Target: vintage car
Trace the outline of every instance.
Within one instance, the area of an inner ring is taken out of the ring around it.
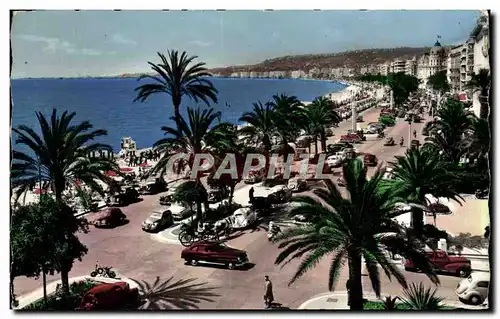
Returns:
[[[292,197],[292,192],[287,186],[285,180],[282,184],[280,180],[274,180],[270,179],[265,181],[265,183],[254,188],[254,197],[264,197],[268,199],[269,203],[273,204],[284,203],[289,201]]]
[[[308,186],[307,183],[307,181],[298,177],[293,177],[288,180],[287,187],[293,192],[301,192],[306,190]]]
[[[468,278],[462,280],[458,285],[455,291],[457,295],[459,300],[463,302],[467,302],[474,305],[479,305],[487,299],[488,295],[488,290],[490,283],[490,272],[472,272]]]
[[[190,217],[194,215],[195,213],[194,209],[188,208],[183,206],[178,203],[172,203],[168,208],[171,212],[174,220],[179,221],[177,220],[182,220]]]
[[[160,205],[164,205],[167,206],[171,205],[172,201],[172,200],[174,193],[172,190],[168,190],[165,195],[161,196],[159,199],[159,201]]]
[[[384,145],[385,146],[394,146],[395,144],[394,138],[392,137],[388,137],[385,142]]]
[[[422,119],[419,115],[414,115],[413,118],[413,122],[415,123],[419,123],[423,120]]]
[[[443,272],[455,275],[462,277],[467,277],[471,272],[471,261],[465,257],[457,256],[449,256],[445,251],[437,250],[433,251],[426,252],[426,255],[433,266],[437,272]],[[418,268],[413,264],[411,260],[407,259],[404,264],[405,270],[410,271],[418,271]]]
[[[153,211],[149,217],[142,223],[142,230],[149,232],[157,232],[169,227],[174,224],[174,220],[172,214],[170,210],[157,209]]]
[[[435,214],[437,214],[448,215],[452,213],[449,207],[446,205],[439,203],[433,203],[427,206],[426,215],[428,216],[432,216]]]
[[[386,167],[382,177],[383,180],[390,180],[394,179],[394,177],[393,168],[389,167]]]
[[[242,267],[249,263],[247,253],[244,251],[229,247],[222,243],[218,243],[203,241],[194,244],[184,249],[181,254],[181,258],[189,265],[196,266],[201,262],[224,265],[229,269],[234,269],[238,267]]]
[[[327,154],[333,155],[334,154],[340,152],[345,152],[345,149],[351,148],[349,149],[354,149],[354,146],[350,143],[344,142],[346,143],[339,143],[331,144],[327,146]]]
[[[328,166],[333,167],[340,167],[344,161],[345,157],[345,156],[343,152],[338,152],[338,153],[328,156],[325,161]]]
[[[93,224],[97,228],[110,228],[122,225],[126,219],[126,215],[122,212],[120,208],[114,207],[108,207],[98,212],[90,214],[87,218],[90,224]]]
[[[257,221],[258,216],[256,211],[249,207],[238,208],[232,215],[233,223],[232,228],[235,229],[240,229],[245,228],[253,224]]]
[[[340,139],[340,142],[345,143],[343,142],[352,143],[359,143],[363,140],[362,139],[357,133],[347,133],[349,134],[342,135]]]
[[[139,193],[143,195],[151,195],[166,191],[168,189],[167,184],[162,177],[155,178],[153,177],[154,178],[149,178],[145,181],[140,184]]]
[[[363,163],[367,166],[375,166],[378,164],[378,160],[376,156],[373,154],[366,153],[363,158]]]
[[[360,116],[357,116],[356,122],[364,122],[363,116],[359,115]]]
[[[110,195],[107,196],[105,201],[108,206],[123,206],[128,205],[132,203],[135,203],[139,197],[139,193],[138,192],[135,188],[131,187],[126,187],[119,193],[117,193]]]
[[[139,295],[137,288],[130,288],[129,284],[125,282],[116,282],[114,283],[102,283],[92,288],[85,293],[78,308],[80,310],[120,310],[127,309],[131,307],[137,306]]]

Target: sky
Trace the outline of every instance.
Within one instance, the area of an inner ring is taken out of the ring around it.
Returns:
[[[210,67],[257,63],[265,59],[287,55],[342,52],[350,50],[376,48],[432,46],[440,34],[442,45],[461,43],[468,38],[480,11],[449,10],[429,11],[333,11],[38,11],[17,13],[12,20],[11,39],[13,65],[12,74],[13,78],[34,77],[66,77],[112,75],[127,73],[139,73],[149,71],[148,61],[158,62],[157,52],[165,52],[169,49],[184,50],[198,57]]]

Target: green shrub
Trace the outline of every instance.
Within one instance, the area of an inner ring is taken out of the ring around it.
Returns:
[[[47,296],[47,303],[45,303],[43,299],[37,301],[23,308],[22,310],[32,311],[51,310],[49,311],[70,310],[75,310],[79,305],[83,294],[98,284],[97,282],[90,280],[84,280],[86,281],[75,282],[70,285],[70,291],[69,295],[63,295],[60,284],[56,286],[56,291],[52,294]]]
[[[379,118],[379,122],[382,124],[389,126],[393,126],[395,125],[395,121],[394,117],[390,116],[382,116]]]

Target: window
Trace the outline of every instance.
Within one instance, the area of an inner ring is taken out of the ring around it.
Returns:
[[[477,283],[477,287],[482,288],[488,288],[489,286],[489,282],[487,281],[481,281]]]

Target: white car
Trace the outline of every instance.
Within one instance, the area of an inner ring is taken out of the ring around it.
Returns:
[[[343,152],[339,152],[326,158],[326,164],[331,167],[337,167],[341,165],[344,159],[344,157]]]
[[[233,229],[239,229],[247,227],[251,225],[256,222],[257,218],[257,213],[250,208],[248,207],[244,207],[238,209],[233,213],[232,218],[233,223],[232,226]]]
[[[178,203],[172,203],[168,208],[171,212],[174,219],[175,220],[182,220],[192,216],[195,212],[189,208],[182,206]]]
[[[394,179],[395,175],[394,177],[393,169],[389,167],[388,166],[385,170],[385,171],[382,177],[383,180],[390,180]]]
[[[476,305],[480,304],[486,300],[488,296],[488,290],[490,282],[490,274],[486,272],[472,272],[468,278],[462,280],[457,287],[456,291],[455,291],[460,301],[466,301]]]

